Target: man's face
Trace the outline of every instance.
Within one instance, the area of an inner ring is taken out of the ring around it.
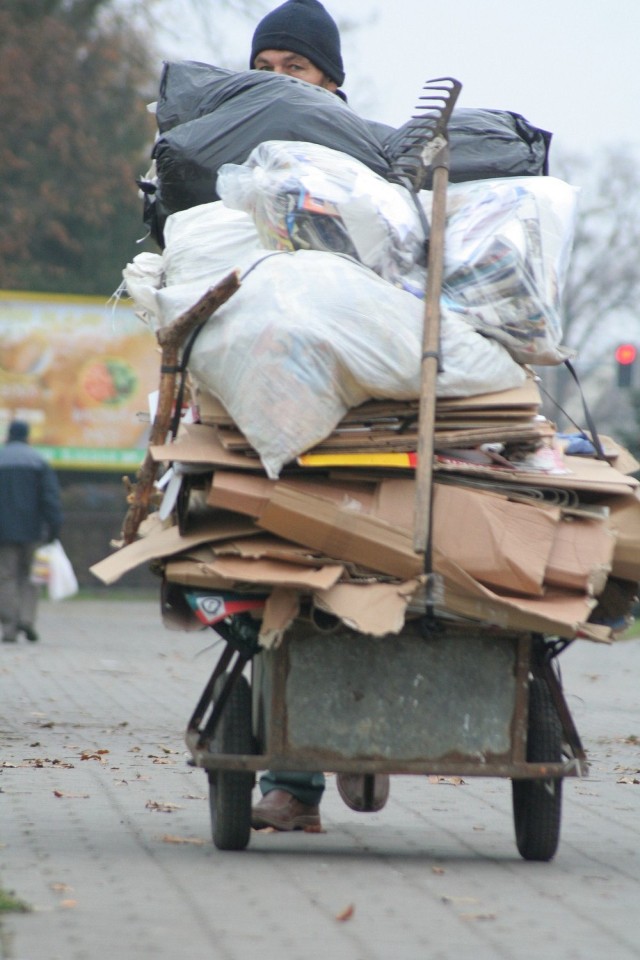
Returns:
[[[254,68],[260,70],[274,72],[291,76],[332,91],[337,90],[337,84],[329,78],[307,58],[299,54],[290,51],[276,50],[263,50],[256,57],[254,61]]]

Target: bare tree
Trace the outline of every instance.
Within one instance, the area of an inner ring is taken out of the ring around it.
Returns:
[[[576,352],[575,364],[591,407],[608,430],[620,414],[620,397],[615,389],[614,348],[621,338],[640,345],[640,166],[639,157],[628,147],[612,147],[593,156],[562,157],[556,165],[557,175],[580,188],[575,238],[564,291],[564,344]],[[539,370],[545,386],[557,401],[573,415],[580,415],[581,407],[578,390],[564,367]],[[630,397],[625,397],[624,407],[630,406]]]

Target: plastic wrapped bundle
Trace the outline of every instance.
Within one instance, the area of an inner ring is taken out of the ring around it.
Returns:
[[[423,304],[416,298],[380,278],[352,259],[331,253],[300,251],[293,253],[271,253],[246,275],[238,292],[216,312],[195,340],[188,367],[196,382],[218,397],[258,454],[269,476],[276,478],[284,465],[328,436],[349,409],[371,398],[414,399],[419,397]],[[465,322],[444,311],[441,328],[442,373],[437,376],[437,396],[467,396],[519,386],[526,378],[523,370],[500,344],[477,333]],[[191,284],[166,289],[172,300],[164,304],[166,323],[194,302],[201,290]]]
[[[558,179],[549,177],[526,177],[452,184],[448,188],[442,304],[485,335],[500,341],[518,362],[542,365],[559,364],[572,353],[562,346],[562,322],[561,299],[572,247],[575,227],[577,189]],[[418,266],[403,276],[401,286],[421,297],[425,288],[425,271]],[[432,194],[422,190],[420,197],[426,216],[430,216]]]
[[[264,247],[277,250],[294,250],[309,249],[343,253],[354,257],[391,282],[410,269],[423,253],[425,237],[415,203],[406,188],[391,184],[348,155],[330,148],[306,142],[267,141],[254,149],[244,165],[225,164],[218,173],[218,191],[227,205],[251,214]]]
[[[573,241],[577,190],[560,179],[531,177],[451,185],[448,196],[443,295],[443,302],[479,330],[501,342],[520,363],[544,364],[561,363],[570,354],[562,345],[561,296]]]

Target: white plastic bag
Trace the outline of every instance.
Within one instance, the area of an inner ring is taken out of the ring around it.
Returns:
[[[372,398],[413,399],[419,397],[423,303],[346,256],[313,251],[298,251],[294,253],[271,253],[250,272],[237,292],[209,320],[194,343],[188,367],[196,382],[218,397],[259,455],[269,477],[277,477],[283,465],[326,437],[350,408]],[[466,322],[444,311],[441,328],[443,371],[437,378],[437,396],[465,396],[511,388],[524,383],[525,373],[500,344],[477,333]]]
[[[244,270],[256,259],[265,252],[252,219],[247,213],[231,209],[220,200],[177,212],[168,217],[164,227],[165,246],[162,256],[166,287],[201,280],[212,286],[235,269]]]
[[[138,315],[144,322],[153,327],[155,326],[156,300],[157,291],[162,287],[164,282],[163,263],[161,255],[149,252],[144,252],[139,254],[130,262],[126,266],[122,272],[126,292],[134,302]]]
[[[577,189],[556,177],[510,178],[451,184],[448,189],[442,304],[476,329],[502,343],[519,363],[557,364],[573,354],[562,343],[562,322],[561,299],[574,235],[577,200]],[[415,269],[406,286],[419,292],[424,289],[424,272]],[[430,208],[431,194],[424,190],[420,195],[426,213]]]
[[[42,546],[37,549],[33,556],[30,573],[30,582],[35,585],[40,586],[45,586],[48,584],[50,567],[48,550],[46,546]]]
[[[124,285],[135,304],[137,315],[155,331],[167,322],[166,317],[172,318],[188,308],[212,286],[234,270],[244,271],[265,254],[252,219],[248,214],[227,208],[221,200],[180,211],[168,217],[164,227],[165,246],[162,254],[140,253],[123,270]]]
[[[49,600],[58,601],[74,596],[78,591],[78,582],[70,562],[59,539],[39,547],[34,557],[34,562],[32,570],[32,581],[39,583],[46,583]]]
[[[224,164],[218,172],[217,189],[227,206],[251,213],[263,245],[274,250],[314,250],[344,253],[357,259],[394,284],[399,275],[409,270],[424,251],[424,234],[416,205],[405,188],[390,183],[351,156],[316,143],[272,140],[263,142],[253,150],[244,164]]]

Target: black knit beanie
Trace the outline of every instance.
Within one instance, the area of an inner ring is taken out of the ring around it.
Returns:
[[[306,57],[331,80],[340,86],[344,82],[345,76],[341,54],[340,36],[336,23],[318,0],[289,0],[261,19],[253,35],[250,63],[252,69],[257,55],[264,50],[288,50]]]

